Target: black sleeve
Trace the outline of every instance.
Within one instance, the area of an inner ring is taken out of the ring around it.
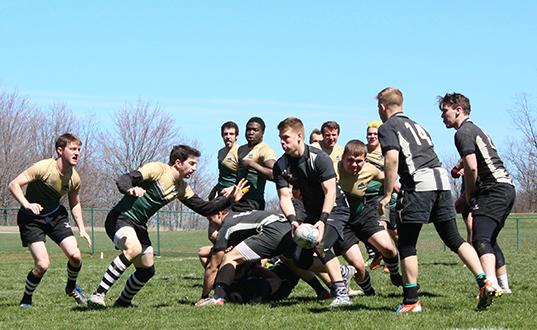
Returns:
[[[236,225],[239,221],[240,220],[226,217],[218,233],[215,243],[213,247],[213,250],[217,251],[221,251],[225,250],[228,246],[228,240],[226,236],[227,236],[228,231],[232,226]]]
[[[283,162],[283,158],[281,158],[274,164],[273,169],[273,179],[276,185],[276,188],[279,189],[289,187],[289,184],[287,180],[283,174],[281,167],[281,163]]]
[[[396,131],[389,125],[385,124],[380,126],[378,130],[378,134],[379,142],[381,146],[382,152],[384,154],[389,150],[400,150],[399,140]]]
[[[189,199],[181,200],[182,203],[195,212],[203,216],[208,216],[214,214],[219,211],[225,209],[231,205],[230,199],[222,196],[216,198],[210,201],[206,201],[201,198],[196,194]]]
[[[127,194],[127,190],[128,190],[133,187],[141,185],[143,181],[143,177],[140,171],[133,171],[132,172],[121,175],[116,181],[116,185],[119,191],[123,194]]]
[[[462,157],[476,152],[476,147],[474,142],[476,139],[476,134],[471,131],[466,129],[463,127],[456,132],[455,137],[455,144],[460,156]]]
[[[323,152],[318,154],[315,160],[315,169],[318,173],[319,174],[320,182],[323,182],[333,178],[336,178],[336,174],[335,172],[334,165],[331,159],[327,154]]]

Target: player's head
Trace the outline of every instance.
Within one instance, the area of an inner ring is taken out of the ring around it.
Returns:
[[[394,114],[402,111],[403,100],[403,96],[402,92],[398,89],[393,87],[387,87],[381,91],[377,94],[376,98],[378,102],[378,109],[380,118],[384,122],[390,118]]]
[[[469,99],[465,96],[459,93],[448,93],[443,96],[438,96],[438,105],[441,112],[441,116],[446,127],[449,128],[453,127],[458,128],[464,119],[469,116],[471,111],[471,107]]]
[[[311,144],[322,141],[323,139],[322,131],[317,128],[314,128],[310,134],[309,139],[309,143]]]
[[[321,127],[321,131],[323,136],[323,144],[327,147],[333,147],[336,145],[340,132],[340,128],[339,124],[335,121],[328,121],[324,123],[323,123]]]
[[[226,147],[229,148],[234,145],[237,140],[239,132],[239,128],[237,124],[232,121],[228,121],[221,125],[221,136]]]
[[[265,129],[265,122],[259,117],[253,117],[248,120],[246,125],[246,129],[245,136],[247,141],[249,145],[255,145],[261,142],[263,138],[263,136]]]
[[[342,163],[344,171],[350,174],[357,174],[363,167],[365,163],[367,154],[367,147],[362,141],[354,139],[356,140],[351,140],[345,145],[344,152],[342,158]]]
[[[286,154],[294,156],[298,156],[302,154],[304,147],[304,126],[302,122],[299,118],[293,117],[288,117],[279,123],[277,127],[279,131],[280,143],[283,149]]]
[[[378,134],[378,128],[382,125],[382,121],[372,121],[368,123],[367,127],[366,136],[368,144],[368,146],[375,148],[379,145]]]
[[[169,161],[169,165],[174,167],[180,174],[181,178],[188,178],[196,171],[198,160],[201,154],[198,150],[192,147],[185,145],[177,145],[172,148],[170,154]]]
[[[80,148],[82,144],[79,138],[73,134],[69,133],[64,133],[57,138],[55,142],[55,149],[58,156],[60,158],[69,165],[74,166],[77,164],[80,152]]]

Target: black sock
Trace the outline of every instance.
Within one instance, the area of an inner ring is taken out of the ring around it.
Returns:
[[[404,297],[403,304],[413,304],[417,302],[419,300],[418,295],[418,288],[416,284],[405,284],[403,288]]]
[[[219,299],[219,298],[224,299],[226,298],[228,289],[230,287],[226,284],[220,282],[215,284],[215,293],[214,298]]]
[[[66,294],[71,294],[74,290],[75,288],[78,275],[81,269],[82,264],[81,264],[77,267],[74,266],[67,262],[67,283],[65,289]]]
[[[155,271],[154,267],[149,267],[147,268],[137,268],[135,272],[130,275],[121,294],[116,303],[122,306],[127,306],[131,305],[131,302],[134,297],[143,287],[154,275]]]
[[[21,300],[20,304],[32,304],[32,297],[33,293],[42,279],[42,277],[38,277],[34,275],[32,271],[30,271],[27,276],[25,284],[24,292],[23,297]]]

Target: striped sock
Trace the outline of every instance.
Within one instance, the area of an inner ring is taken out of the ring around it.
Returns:
[[[131,265],[131,261],[128,260],[122,252],[121,254],[112,261],[104,275],[96,291],[97,293],[102,294],[106,294],[111,287],[120,277],[127,268]]]
[[[122,306],[127,306],[131,305],[131,302],[134,297],[143,287],[149,280],[154,274],[154,266],[149,268],[138,268],[135,272],[130,275],[121,294],[116,303]]]
[[[82,264],[81,263],[78,267],[71,265],[68,261],[67,264],[67,283],[65,289],[66,294],[70,294],[74,291],[79,272],[80,272]]]
[[[32,271],[30,271],[27,276],[25,284],[24,292],[23,297],[21,300],[20,304],[27,304],[31,305],[32,303],[32,297],[33,293],[42,279],[42,277],[38,277],[34,275]]]
[[[399,258],[397,254],[395,257],[389,258],[383,257],[384,262],[386,267],[389,269],[390,273],[390,275],[395,275],[399,274]]]
[[[356,280],[356,278],[355,277],[356,282],[364,292],[366,295],[370,295],[372,292],[374,295],[374,291],[371,282],[371,278],[368,272],[366,270],[364,279],[361,281]]]

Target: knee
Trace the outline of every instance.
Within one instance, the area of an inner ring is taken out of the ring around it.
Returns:
[[[401,260],[407,257],[415,256],[417,253],[416,247],[414,246],[407,245],[403,246],[399,246],[399,250],[400,258]]]
[[[473,246],[475,249],[479,257],[489,253],[494,254],[494,250],[489,240],[483,239],[478,238],[473,240]]]
[[[39,260],[35,266],[34,270],[34,274],[38,277],[43,277],[47,270],[48,270],[49,266],[50,263],[48,259],[44,259],[46,260]]]
[[[127,240],[124,245],[124,253],[127,258],[131,260],[133,259],[142,253],[142,247],[140,243],[136,241],[137,242],[129,242],[129,240]]]
[[[389,244],[388,246],[381,246],[379,250],[383,257],[390,258],[392,258],[396,256],[398,252],[397,251],[397,250],[393,244]]]
[[[81,261],[81,254],[79,249],[77,248],[67,254],[67,258],[68,257],[70,263],[75,266],[80,265]]]

